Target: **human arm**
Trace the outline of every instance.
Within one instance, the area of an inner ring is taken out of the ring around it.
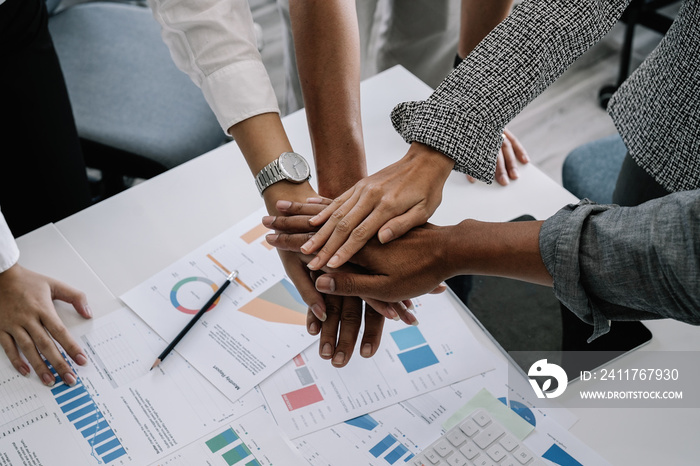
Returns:
[[[344,0],[290,0],[289,6],[296,58],[318,179],[318,188],[321,195],[330,198],[338,196],[367,175],[361,118],[360,99],[360,42],[355,2]]]
[[[87,360],[80,347],[70,335],[58,316],[52,300],[58,299],[71,303],[79,314],[86,318],[91,318],[91,313],[84,294],[54,279],[32,272],[18,264],[19,250],[3,217],[0,213],[0,297],[0,345],[13,366],[23,375],[29,375],[30,368],[20,354],[20,350],[42,381],[49,386],[54,385],[54,377],[41,356],[42,354],[67,384],[72,385],[77,381],[75,375],[57,348],[52,338],[56,340],[73,360],[80,365],[86,364]]]
[[[397,130],[413,149],[418,142],[453,160],[455,169],[489,184],[494,177],[498,150],[501,146],[504,125],[509,121],[563,72],[571,63],[609,30],[625,9],[628,0],[612,0],[605,2],[590,0],[575,2],[531,0],[522,3],[482,41],[455,71],[451,73],[427,101],[400,103],[392,113],[392,122]],[[378,213],[383,195],[375,195],[373,201],[349,204],[341,209],[342,204],[334,204],[318,220],[318,225],[331,218],[330,225],[320,231],[314,243],[305,248],[307,252],[315,252],[328,242],[327,251],[321,254],[320,267],[344,245],[337,264],[343,264],[363,243],[354,237],[369,238],[377,232],[381,235],[394,215],[387,209]],[[399,229],[391,226],[395,238],[408,229]],[[418,178],[406,179],[404,184],[411,185],[421,182]],[[397,192],[384,191],[389,198],[399,197]],[[410,227],[421,224],[411,217]],[[385,188],[380,185],[374,191],[381,191]],[[363,221],[371,218],[369,224],[362,225]]]

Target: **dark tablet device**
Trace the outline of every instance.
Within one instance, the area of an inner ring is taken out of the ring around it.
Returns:
[[[650,341],[652,336],[648,328],[640,322],[614,322],[609,333],[598,338],[591,343],[586,343],[594,327],[583,322],[556,299],[551,288],[506,278],[473,275],[454,277],[447,282],[454,293],[461,299],[477,322],[526,375],[533,361],[534,355],[563,367],[570,381],[577,379],[582,371],[591,371]],[[533,216],[525,215],[512,221],[536,220]]]

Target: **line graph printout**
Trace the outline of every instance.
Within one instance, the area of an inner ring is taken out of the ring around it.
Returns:
[[[13,376],[13,368],[0,365],[0,412],[4,437],[0,433],[0,457],[15,458],[8,464],[54,464],[57,453],[70,460],[73,465],[107,465],[147,464],[178,449],[191,441],[260,406],[265,401],[256,389],[234,403],[228,399],[180,356],[172,354],[169,365],[149,371],[152,362],[150,354],[165,342],[130,310],[123,308],[99,319],[87,321],[71,329],[73,336],[80,342],[89,361],[88,365],[74,367],[79,380],[72,388],[56,377],[56,386],[50,388],[43,386],[33,374],[26,378]],[[35,458],[35,463],[25,462],[26,458]]]
[[[441,295],[426,295],[414,300],[417,315],[421,323],[416,327],[393,321],[385,321],[381,345],[374,357],[368,359],[360,358],[358,348],[348,365],[341,369],[334,368],[329,361],[321,359],[316,348],[312,346],[259,385],[273,414],[280,426],[292,439],[351,419],[493,369],[496,363],[492,354],[476,341],[462,318],[455,298],[446,293]]]
[[[306,332],[305,323],[307,307],[288,278],[275,250],[266,243],[264,237],[268,230],[262,226],[261,219],[265,212],[261,209],[120,297],[166,341],[171,341],[208,300],[234,269],[239,272],[237,279],[226,290],[178,345],[176,351],[180,354],[233,402],[251,389],[316,340]],[[163,348],[150,353],[154,361]],[[169,359],[162,363],[167,366]]]

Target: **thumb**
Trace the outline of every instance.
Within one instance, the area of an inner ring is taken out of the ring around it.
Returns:
[[[378,239],[383,244],[387,243],[402,236],[414,227],[425,224],[428,219],[423,208],[421,207],[415,206],[403,214],[392,219],[385,223],[380,229],[378,233]]]
[[[51,289],[52,299],[57,299],[72,304],[76,311],[84,318],[91,318],[93,314],[88,303],[85,293],[57,280],[51,279],[50,283]]]

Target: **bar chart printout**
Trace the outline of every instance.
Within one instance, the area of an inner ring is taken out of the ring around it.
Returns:
[[[51,390],[55,400],[61,410],[74,427],[82,436],[92,449],[92,455],[100,459],[103,463],[108,464],[121,457],[127,455],[126,451],[93,399],[84,386],[79,377],[73,388],[62,382],[53,367],[49,366],[55,377],[57,383]]]

